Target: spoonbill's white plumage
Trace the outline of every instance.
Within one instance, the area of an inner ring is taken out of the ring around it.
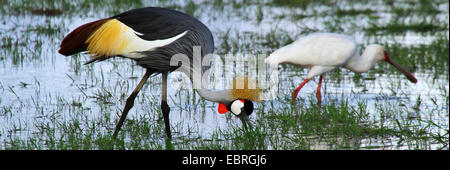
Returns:
[[[383,60],[391,64],[403,73],[411,82],[416,83],[417,79],[409,72],[393,61],[382,45],[376,44],[368,45],[362,54],[360,56],[358,46],[356,42],[353,38],[346,35],[331,33],[314,33],[301,38],[290,44],[274,51],[265,61],[267,63],[271,65],[285,64],[291,64],[309,68],[311,69],[306,78],[297,88],[293,93],[292,98],[292,102],[295,102],[295,98],[302,87],[313,77],[320,75],[316,96],[318,100],[318,104],[320,107],[321,101],[320,90],[323,76],[322,75],[327,72],[335,69],[339,67],[343,67],[352,71],[360,73],[365,72],[373,68],[376,63]]]

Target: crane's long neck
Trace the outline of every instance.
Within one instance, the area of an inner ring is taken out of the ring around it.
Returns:
[[[202,82],[206,82],[208,81],[202,79],[203,75],[199,73],[203,73],[202,72],[199,68],[194,66],[194,67],[189,68],[185,67],[181,67],[178,70],[188,75],[192,83],[193,88],[194,88],[201,97],[205,99],[210,101],[224,103],[232,102],[231,89],[214,91],[206,88],[202,88],[206,86],[202,86]]]
[[[366,72],[372,68],[373,68],[376,62],[374,59],[375,57],[373,53],[368,52],[368,50],[365,50],[362,55],[360,55],[357,53],[348,61],[344,67],[358,73]]]

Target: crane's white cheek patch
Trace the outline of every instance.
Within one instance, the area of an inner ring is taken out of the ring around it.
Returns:
[[[241,113],[241,108],[245,107],[244,106],[244,102],[240,101],[241,100],[237,100],[233,102],[231,106],[231,112],[235,114],[236,115],[240,115]]]

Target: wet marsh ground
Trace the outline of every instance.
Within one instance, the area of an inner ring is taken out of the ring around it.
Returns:
[[[444,0],[429,1],[421,0],[371,0],[351,1],[270,0],[260,1],[238,0],[193,1],[87,0],[63,1],[0,1],[0,149],[260,149],[408,149],[431,150],[449,148],[449,34],[449,2]],[[115,58],[95,64],[83,65],[89,59],[86,53],[65,57],[57,53],[61,41],[70,31],[85,23],[117,14],[130,9],[147,6],[157,6],[179,10],[197,18],[210,28],[215,39],[215,53],[220,55],[241,53],[268,54],[276,49],[292,42],[300,36],[315,32],[334,32],[352,35],[363,46],[373,43],[384,44],[389,53],[397,62],[415,75],[418,80],[417,84],[410,83],[399,71],[387,64],[381,63],[367,73],[359,74],[340,69],[327,73],[324,78],[322,109],[316,106],[315,92],[318,78],[311,81],[302,89],[295,105],[290,104],[291,92],[306,78],[307,69],[285,65],[280,67],[279,88],[276,99],[256,103],[254,112],[250,118],[253,127],[244,130],[241,121],[230,114],[222,115],[217,113],[217,104],[202,99],[191,88],[177,90],[174,85],[180,74],[169,74],[169,102],[173,141],[169,146],[165,141],[164,123],[160,109],[161,76],[151,77],[138,96],[134,107],[131,111],[117,140],[112,140],[111,135],[128,96],[146,71],[129,59]]]

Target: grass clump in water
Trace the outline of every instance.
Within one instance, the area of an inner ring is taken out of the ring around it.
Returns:
[[[287,6],[294,7],[298,7],[304,9],[308,7],[308,6],[312,6],[320,4],[325,5],[333,5],[331,4],[335,3],[329,0],[273,0],[272,3],[276,5]]]
[[[377,23],[373,24],[373,23],[368,27],[363,29],[366,33],[379,35],[380,34],[404,34],[409,31],[423,33],[431,33],[443,31],[447,30],[447,25],[439,25],[432,22],[423,21],[421,22],[410,23],[400,22],[396,20],[384,25],[384,26]]]

